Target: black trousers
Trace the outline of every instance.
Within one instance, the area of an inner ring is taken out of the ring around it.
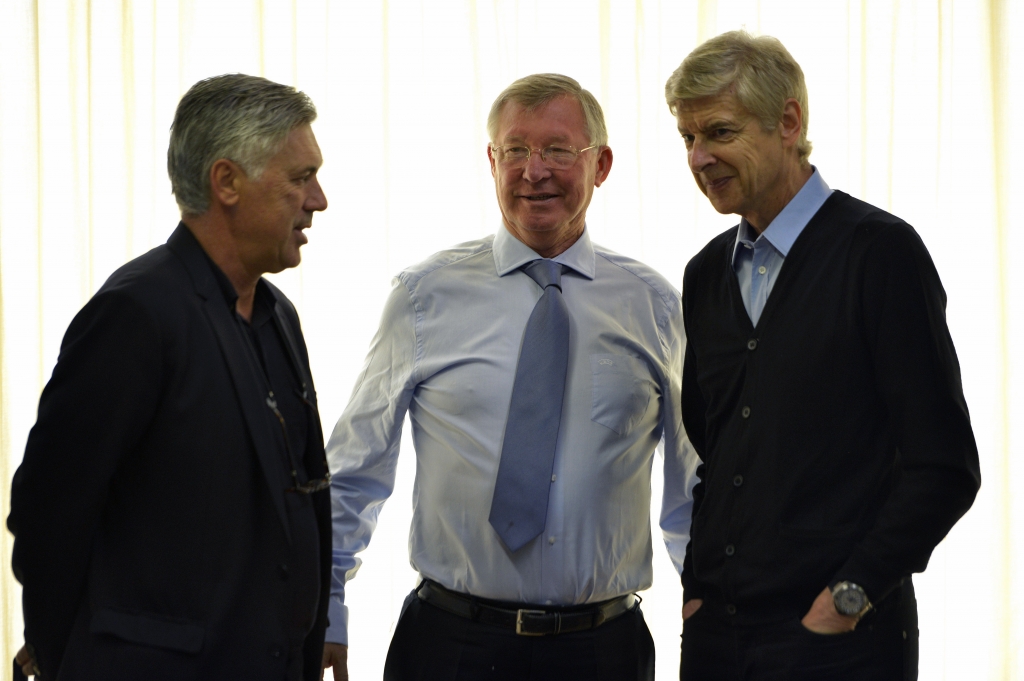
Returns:
[[[519,636],[512,630],[476,622],[451,614],[419,600],[413,592],[407,600],[393,637],[384,669],[384,681],[653,681],[655,656],[653,641],[639,607],[592,630],[547,636]]]
[[[908,579],[882,602],[874,612],[868,613],[853,632],[834,635],[820,635],[807,630],[798,618],[762,626],[735,625],[710,612],[703,606],[685,622],[682,639],[680,681],[916,681],[918,662],[917,608],[912,583]]]

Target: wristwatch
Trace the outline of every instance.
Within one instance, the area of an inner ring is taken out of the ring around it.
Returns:
[[[833,601],[836,609],[842,615],[860,618],[873,607],[862,587],[849,581],[841,581],[832,590]]]

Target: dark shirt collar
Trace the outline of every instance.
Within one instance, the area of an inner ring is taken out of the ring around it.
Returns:
[[[256,286],[251,324],[256,327],[266,321],[272,312],[277,301],[274,293],[261,277]],[[239,295],[226,275],[205,251],[202,251],[206,260],[228,307],[233,314],[236,310],[236,306]]]

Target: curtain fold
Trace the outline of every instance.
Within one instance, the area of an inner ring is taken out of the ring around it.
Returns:
[[[520,75],[544,71],[570,74],[597,95],[605,110],[615,161],[609,181],[595,192],[587,226],[597,242],[646,262],[678,284],[688,257],[736,220],[715,213],[688,174],[683,146],[663,98],[664,81],[691,49],[708,37],[736,28],[778,36],[801,64],[808,79],[812,159],[830,185],[891,211],[916,226],[933,256],[949,297],[947,318],[957,348],[983,466],[983,486],[975,506],[936,550],[928,570],[916,579],[921,606],[921,679],[1022,679],[1024,670],[1024,574],[1024,475],[1019,414],[1024,380],[1013,352],[1024,331],[1024,277],[1009,259],[1023,244],[1011,216],[1021,215],[1024,145],[1024,48],[1011,38],[1024,32],[1024,4],[1010,0],[458,0],[367,0],[357,3],[328,0],[9,0],[0,9],[0,481],[0,514],[9,511],[9,480],[20,461],[40,393],[57,358],[61,338],[71,318],[116,267],[165,240],[179,220],[164,168],[169,127],[178,98],[199,78],[240,70],[294,85],[310,94],[320,113],[314,128],[326,161],[320,177],[331,206],[315,219],[301,267],[272,277],[300,307],[327,432],[346,403],[395,272],[439,249],[495,231],[500,223],[485,153],[487,110],[498,92]],[[415,578],[406,553],[414,456],[407,436],[395,491],[350,591],[353,677],[379,676],[394,619]],[[678,673],[679,583],[655,533],[655,583],[643,606],[658,647],[658,678],[671,679]],[[11,536],[0,537],[3,653],[9,660],[21,644],[20,590],[9,568]]]

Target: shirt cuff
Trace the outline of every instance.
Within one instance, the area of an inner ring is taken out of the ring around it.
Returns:
[[[348,607],[342,602],[340,598],[332,595],[329,601],[329,608],[328,612],[329,622],[325,635],[325,642],[344,645],[348,646]]]

